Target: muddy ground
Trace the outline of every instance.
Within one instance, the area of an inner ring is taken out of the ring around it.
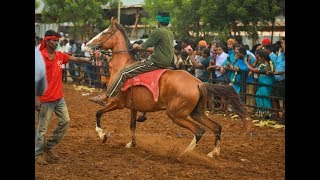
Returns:
[[[36,179],[58,180],[75,179],[94,179],[98,180],[109,179],[285,179],[285,132],[284,128],[277,129],[269,127],[253,127],[254,134],[248,139],[243,136],[242,122],[237,119],[233,119],[219,115],[209,115],[215,120],[221,123],[223,128],[221,146],[221,153],[219,157],[210,158],[205,155],[212,150],[214,141],[213,133],[208,129],[193,152],[178,158],[179,154],[189,145],[193,137],[192,133],[172,122],[166,115],[164,111],[149,113],[147,121],[137,124],[137,147],[132,149],[125,148],[126,143],[130,142],[130,134],[129,123],[130,115],[128,109],[118,110],[103,114],[101,127],[109,132],[109,137],[106,143],[102,143],[95,131],[95,113],[101,106],[88,101],[88,97],[94,96],[100,92],[90,92],[86,90],[75,90],[75,86],[71,84],[64,84],[65,97],[69,110],[71,120],[69,129],[66,135],[55,150],[61,158],[60,162],[53,164],[41,165],[35,164],[35,175]],[[47,135],[49,135],[57,123],[57,119],[54,115]]]

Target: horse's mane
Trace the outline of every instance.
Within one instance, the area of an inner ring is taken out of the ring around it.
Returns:
[[[135,52],[130,50],[132,49],[132,46],[126,32],[122,26],[120,24],[116,23],[115,24],[115,25],[124,37],[126,43],[127,49],[130,55],[132,60],[139,60],[139,57],[137,57]]]
[[[115,24],[115,25],[119,30],[122,34],[124,36],[127,48],[129,51],[131,48],[131,44],[126,32],[122,26],[120,24],[116,23]]]

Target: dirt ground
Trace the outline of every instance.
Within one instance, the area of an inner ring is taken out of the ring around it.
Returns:
[[[208,129],[194,151],[178,158],[179,154],[189,145],[193,137],[192,133],[172,122],[166,115],[164,111],[149,113],[148,120],[142,123],[137,123],[137,147],[132,149],[125,148],[126,143],[130,142],[130,133],[129,124],[130,114],[128,109],[118,110],[103,114],[101,127],[110,134],[106,143],[102,143],[95,131],[95,114],[101,106],[88,101],[88,97],[94,96],[100,92],[91,92],[84,90],[76,90],[72,84],[64,84],[65,97],[69,110],[71,120],[69,129],[66,135],[55,149],[61,159],[57,164],[35,165],[35,179],[56,180],[60,179],[81,180],[93,179],[97,180],[112,179],[285,179],[285,132],[284,128],[277,129],[269,127],[259,127],[253,126],[253,135],[248,139],[244,138],[241,120],[232,119],[219,115],[210,115],[214,119],[222,124],[221,153],[219,157],[210,158],[205,155],[212,150],[214,141],[213,133]],[[58,120],[54,115],[47,135],[52,132]]]

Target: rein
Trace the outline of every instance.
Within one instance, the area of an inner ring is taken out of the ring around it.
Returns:
[[[98,46],[97,44],[97,48],[101,47],[102,45],[103,44],[108,41],[115,32],[119,30],[119,28],[116,29],[118,30],[110,32],[111,35],[102,43],[101,42]],[[105,33],[109,34],[109,32],[107,32]],[[104,34],[103,32],[102,34]]]
[[[112,51],[106,51],[108,52],[103,51],[99,51],[103,54],[108,55],[112,55],[112,53],[117,53],[126,52],[130,52],[130,50],[124,50],[114,51],[110,50]]]
[[[107,55],[112,55],[113,53],[117,53],[128,52],[131,56],[137,52],[133,49],[132,48],[127,36],[122,28],[122,27],[117,24],[114,25],[117,27],[117,30],[110,32],[105,32],[111,34],[107,39],[95,47],[96,49],[100,50],[100,53]],[[116,51],[108,50],[107,52],[103,51],[102,51],[98,48],[102,47],[103,44],[108,41],[115,32],[117,31],[119,30],[124,37],[126,42],[127,48],[127,50],[120,50]],[[131,88],[130,87],[131,93],[130,105],[131,115],[131,119],[136,119],[136,114],[134,112],[134,107],[133,90],[133,85],[134,81],[132,81]]]
[[[108,55],[112,55],[112,53],[119,53],[126,52],[133,53],[133,49],[130,49],[130,45],[129,43],[129,48],[127,43],[127,49],[128,49],[130,50],[124,50],[112,51],[112,50],[107,52],[101,51],[99,51],[103,54]],[[108,41],[115,32],[119,30],[124,36],[125,36],[118,26],[116,24],[117,30],[111,32],[107,32],[105,33],[110,33],[111,35],[104,41],[95,47],[93,47],[99,50],[100,50],[100,48],[102,45],[103,44]]]

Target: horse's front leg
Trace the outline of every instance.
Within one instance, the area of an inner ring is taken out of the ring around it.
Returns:
[[[119,108],[117,103],[113,101],[109,101],[104,109],[102,109],[98,111],[97,110],[96,117],[96,129],[95,129],[103,143],[105,143],[107,140],[107,134],[102,132],[104,131],[103,130],[100,125],[100,121],[102,114],[104,114],[106,112],[112,111],[116,109],[120,109]]]
[[[136,126],[136,118],[137,112],[136,110],[132,110],[131,108],[131,116],[130,123],[131,137],[131,141],[128,143],[127,144],[125,147],[128,148],[135,147],[136,145],[136,138],[135,134]]]

